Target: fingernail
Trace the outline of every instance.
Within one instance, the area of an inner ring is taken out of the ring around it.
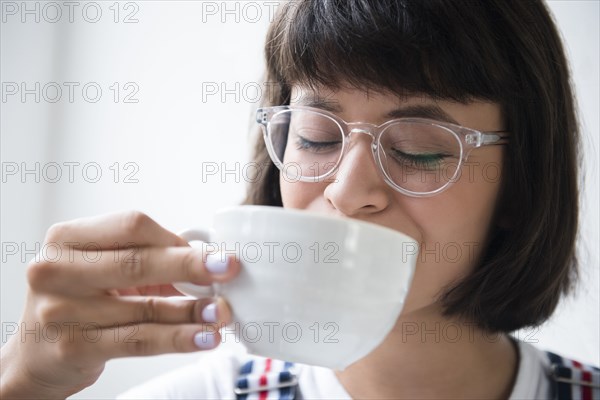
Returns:
[[[215,347],[215,336],[214,332],[198,332],[194,337],[194,342],[197,347],[204,350],[211,349]]]
[[[210,323],[216,323],[217,321],[217,308],[215,303],[211,303],[206,306],[202,311],[202,317],[203,321]]]
[[[222,274],[227,272],[229,262],[229,258],[223,254],[212,254],[208,255],[205,263],[206,269],[210,272],[214,274]]]

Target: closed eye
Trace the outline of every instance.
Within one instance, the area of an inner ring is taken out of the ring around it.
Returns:
[[[391,157],[395,160],[402,166],[417,169],[423,169],[430,170],[439,168],[446,158],[451,157],[451,155],[439,153],[425,153],[413,154],[400,151],[401,150],[391,149]]]
[[[315,141],[309,140],[301,136],[297,135],[296,138],[296,150],[306,150],[316,152],[323,152],[329,150],[337,149],[342,143],[342,140],[330,141]]]

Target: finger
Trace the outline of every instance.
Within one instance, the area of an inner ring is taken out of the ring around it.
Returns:
[[[184,295],[176,289],[173,285],[169,284],[165,284],[163,285],[151,285],[143,287],[134,287],[123,289],[115,290],[114,293],[117,296],[135,296],[133,295],[142,296],[154,296],[161,297],[180,296]]]
[[[40,320],[45,323],[64,324],[68,322],[71,326],[75,323],[100,327],[112,327],[135,324],[148,323],[171,324],[188,324],[192,323],[205,324],[214,324],[218,326],[226,326],[231,320],[231,312],[226,302],[221,298],[210,298],[195,300],[177,298],[171,299],[156,297],[143,297],[109,297],[100,301],[96,298],[84,299],[73,304],[66,305],[62,302],[49,302],[39,307]]]
[[[189,245],[184,239],[165,229],[145,214],[135,211],[129,211],[79,219],[53,225],[48,231],[46,238],[46,243],[56,243],[61,246],[82,249],[91,246],[102,249],[110,249],[126,247],[139,247],[152,245],[175,246],[185,246]]]
[[[90,359],[105,360],[122,357],[147,356],[171,353],[185,353],[213,349],[221,343],[221,336],[216,328],[210,325],[192,325],[138,324],[140,325],[121,326],[108,329],[99,329],[95,330],[89,329],[81,331],[80,346],[74,346],[73,352],[78,351],[78,358],[85,357]]]
[[[99,291],[166,284],[177,282],[189,282],[200,285],[210,285],[214,282],[225,282],[236,276],[240,270],[240,261],[232,256],[224,257],[219,254],[205,256],[200,249],[188,247],[144,247],[131,252],[131,249],[102,251],[92,255],[83,251],[73,250],[68,257],[57,262],[42,261],[38,264],[30,264],[28,275],[30,285],[37,290],[57,293],[61,292],[79,295],[97,295]]]

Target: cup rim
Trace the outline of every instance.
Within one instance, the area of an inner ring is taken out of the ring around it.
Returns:
[[[254,212],[284,213],[296,217],[302,217],[309,216],[312,218],[339,223],[349,223],[364,227],[368,229],[381,231],[382,233],[399,235],[418,244],[417,240],[405,233],[385,226],[370,222],[336,215],[329,215],[310,210],[294,209],[277,206],[257,205],[237,205],[219,209],[214,215],[215,218],[220,215],[235,212],[245,213],[249,211]]]

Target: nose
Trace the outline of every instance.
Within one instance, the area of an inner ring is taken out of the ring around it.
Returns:
[[[374,139],[369,131],[361,129],[353,129],[349,135],[350,143],[343,156],[337,171],[332,182],[328,184],[324,192],[325,197],[332,206],[347,216],[356,216],[362,214],[376,213],[385,209],[389,206],[391,199],[391,193],[376,165],[371,148]]]

